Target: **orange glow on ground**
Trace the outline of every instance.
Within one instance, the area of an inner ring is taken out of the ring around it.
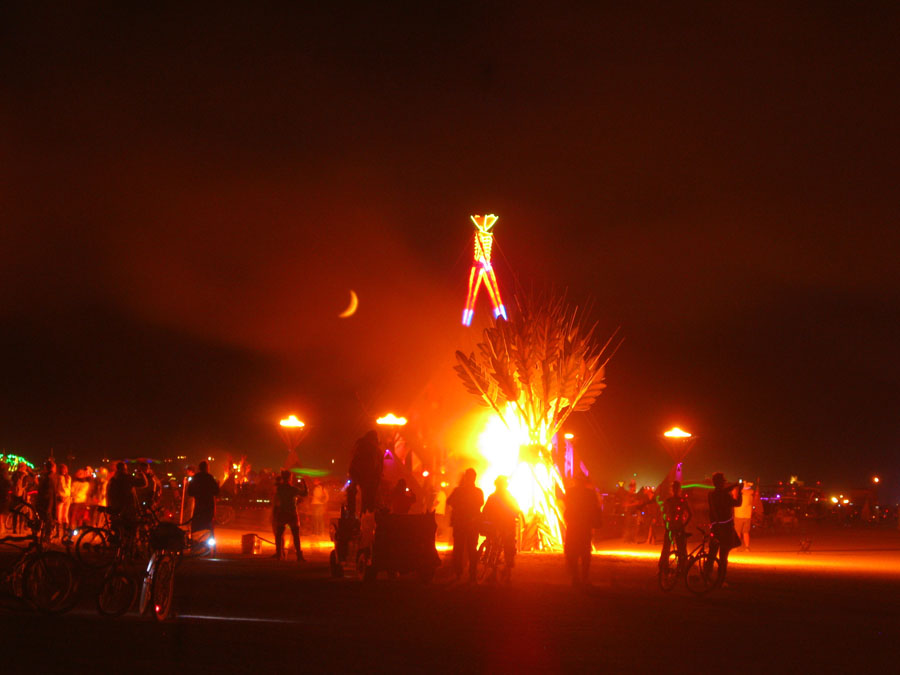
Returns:
[[[745,566],[781,570],[800,570],[841,573],[861,573],[900,576],[900,567],[897,555],[881,555],[871,552],[860,551],[849,554],[839,554],[817,553],[805,554],[775,552],[749,553],[733,553],[729,555],[729,568]],[[658,561],[660,553],[658,549],[647,549],[616,548],[595,550],[592,555],[613,558],[625,558]]]
[[[866,574],[883,576],[900,577],[900,548],[894,540],[884,542],[880,541],[868,544],[871,548],[813,551],[807,554],[785,551],[732,552],[728,562],[735,570],[745,567],[772,571],[847,574]],[[630,546],[617,542],[599,542],[593,553],[598,559],[619,560],[622,564],[630,560],[643,565],[657,562],[660,548],[642,545]],[[219,528],[216,531],[217,555],[231,557],[240,554],[242,530]],[[315,559],[325,560],[335,546],[328,537],[305,537],[301,539],[301,549]],[[559,558],[559,565],[564,567],[564,560],[559,552],[548,551],[520,553],[524,556],[555,556]],[[452,552],[452,543],[439,538],[435,543],[437,550],[443,555]],[[264,558],[274,553],[274,545],[263,542],[259,557]],[[259,534],[270,540],[274,539],[272,533],[263,532]],[[287,535],[286,544],[291,539]]]

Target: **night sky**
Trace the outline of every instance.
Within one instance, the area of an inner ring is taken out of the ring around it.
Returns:
[[[0,446],[38,460],[50,452],[91,462],[102,456],[246,454],[258,465],[277,466],[284,456],[275,424],[290,411],[310,423],[302,457],[312,465],[346,461],[353,441],[388,409],[409,416],[433,445],[453,445],[445,430],[474,407],[451,370],[455,348],[472,349],[479,332],[459,325],[471,254],[471,213],[497,213],[495,262],[502,291],[555,288],[592,313],[603,336],[620,327],[625,341],[608,368],[608,388],[590,413],[572,416],[578,446],[599,481],[660,477],[669,463],[657,437],[674,423],[699,435],[689,472],[786,480],[791,474],[844,487],[866,484],[875,472],[900,495],[900,321],[897,208],[900,61],[896,3],[809,3],[807,10],[738,2],[668,10],[653,3],[571,11],[546,3],[320,3],[328,9],[260,7],[125,5],[13,2],[0,9],[0,373]],[[356,316],[339,320],[352,288],[361,298]],[[479,304],[476,325],[488,322],[486,295]]]

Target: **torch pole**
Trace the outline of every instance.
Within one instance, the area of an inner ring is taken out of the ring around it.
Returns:
[[[179,527],[184,521],[184,512],[185,496],[187,489],[187,477],[185,476],[182,482],[182,486],[181,503],[179,521]]]

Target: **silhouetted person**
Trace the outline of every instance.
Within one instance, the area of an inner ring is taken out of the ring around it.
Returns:
[[[378,435],[375,430],[371,430],[357,440],[349,469],[350,478],[359,489],[361,493],[361,513],[374,512],[376,504],[376,497],[383,470],[383,454],[378,441]]]
[[[451,526],[453,530],[453,561],[457,579],[462,580],[464,560],[469,560],[469,580],[474,583],[477,579],[478,551],[477,546],[478,542],[481,508],[484,503],[483,491],[475,485],[476,471],[469,467],[465,472],[459,485],[447,499],[447,504],[451,509]]]
[[[598,503],[596,491],[590,486],[585,475],[579,472],[576,475],[574,484],[567,489],[565,495],[565,507],[566,535],[564,551],[573,586],[585,585],[589,584],[589,572],[592,556],[592,533],[598,513]]]
[[[137,500],[134,487],[134,480],[128,472],[125,462],[117,462],[114,473],[110,478],[107,485],[107,507],[111,516],[135,519],[137,512]]]
[[[188,495],[194,499],[193,513],[190,521],[192,533],[207,530],[212,534],[214,530],[214,523],[216,498],[219,493],[219,484],[209,472],[207,461],[201,461],[198,466],[198,470],[188,484]]]
[[[504,476],[498,476],[495,480],[495,492],[488,497],[483,509],[483,518],[486,527],[490,527],[494,535],[498,538],[503,551],[505,564],[502,574],[503,581],[509,582],[515,562],[517,533],[517,518],[521,511],[517,502],[508,489],[508,479]]]
[[[137,462],[135,477],[135,488],[140,506],[144,508],[151,508],[156,506],[160,497],[162,488],[161,484],[152,469],[150,462]]]
[[[56,494],[57,478],[55,462],[51,459],[45,462],[44,468],[37,481],[37,492],[34,507],[41,522],[43,539],[51,538],[56,507]]]
[[[416,495],[408,488],[405,478],[401,478],[394,487],[391,492],[390,501],[390,509],[391,513],[405,515],[409,513],[410,509],[416,500]]]
[[[273,504],[273,522],[276,550],[275,557],[281,560],[284,556],[284,532],[286,527],[290,528],[294,547],[298,562],[305,562],[300,546],[300,536],[297,509],[297,500],[307,496],[307,488],[305,482],[301,481],[299,487],[292,484],[292,472],[284,469],[281,473],[281,481],[277,484]]]
[[[713,536],[710,541],[709,554],[710,562],[719,552],[720,562],[719,576],[724,577],[727,568],[729,550],[739,541],[734,526],[734,507],[742,505],[742,496],[740,491],[735,499],[733,495],[735,485],[726,485],[725,478],[722,472],[717,472],[713,474],[714,489],[708,496],[710,522]],[[742,481],[736,486],[743,487]]]
[[[624,497],[625,520],[624,524],[623,539],[624,543],[632,543],[636,542],[639,515],[640,509],[643,501],[642,496],[637,492],[636,480],[632,479],[629,483],[628,489]]]
[[[663,504],[663,516],[665,528],[661,553],[659,561],[659,568],[664,571],[667,566],[672,543],[674,542],[679,555],[679,565],[683,565],[687,557],[686,542],[686,527],[693,515],[687,497],[682,493],[680,481],[674,481],[671,486],[671,495]]]

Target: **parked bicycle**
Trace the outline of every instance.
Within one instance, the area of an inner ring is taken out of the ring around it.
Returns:
[[[185,550],[193,550],[192,540],[177,524],[162,522],[151,532],[150,543],[153,550],[142,581],[139,604],[139,613],[143,615],[152,609],[157,620],[163,621],[171,615],[174,592],[175,570]]]
[[[0,586],[8,596],[24,602],[41,612],[51,614],[63,613],[71,609],[77,600],[78,576],[74,560],[65,553],[46,549],[41,534],[42,523],[32,507],[20,499],[12,508],[26,524],[29,534],[7,536],[0,539],[0,543],[19,550],[7,569],[0,572]]]
[[[103,569],[109,567],[121,552],[126,560],[147,560],[151,552],[150,539],[151,533],[160,523],[157,513],[150,509],[143,509],[134,520],[114,516],[108,517],[105,526],[81,528],[75,543],[75,557],[84,566],[91,569]],[[109,512],[103,507],[99,507],[103,514],[109,516]]]
[[[658,577],[660,588],[665,591],[671,591],[677,583],[679,577],[684,577],[686,587],[692,592],[698,595],[702,595],[721,585],[724,580],[724,576],[721,572],[719,557],[711,558],[709,554],[709,544],[714,536],[709,529],[698,527],[698,531],[702,537],[701,542],[682,559],[673,543],[668,558],[660,569]],[[690,533],[684,535],[689,537]],[[666,536],[671,536],[668,532]]]

